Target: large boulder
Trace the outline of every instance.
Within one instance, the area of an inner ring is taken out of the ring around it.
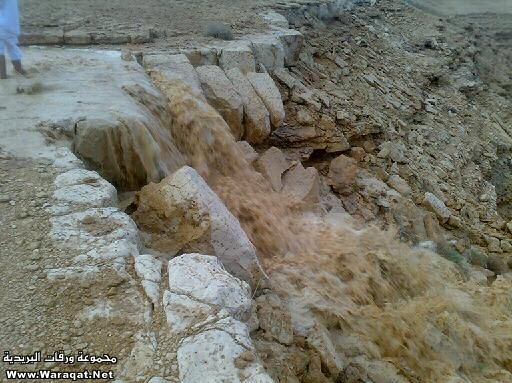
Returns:
[[[230,69],[237,68],[243,73],[254,72],[255,70],[255,61],[251,45],[248,41],[232,41],[227,46],[223,47],[220,54],[219,63],[220,67],[225,71]]]
[[[144,66],[149,70],[158,70],[164,77],[167,82],[181,81],[187,85],[198,95],[202,94],[201,84],[198,76],[194,68],[185,54],[177,54],[173,55],[167,54],[157,54],[153,55],[144,55]]]
[[[241,97],[244,105],[244,139],[251,144],[259,144],[265,141],[269,135],[271,130],[270,123],[270,115],[261,99],[257,94],[247,78],[240,69],[236,68],[225,71],[226,74]]]
[[[248,284],[228,273],[216,257],[198,254],[185,254],[171,260],[168,267],[169,281],[169,290],[164,293],[164,306],[169,326],[176,333],[184,331],[188,328],[203,322],[214,316],[228,314],[237,320],[246,321],[249,317],[251,310],[251,290]]]
[[[284,54],[284,62],[285,66],[294,66],[297,62],[303,46],[304,42],[304,37],[299,31],[291,29],[280,28],[273,32],[273,33],[280,41],[282,45]]]
[[[255,59],[257,65],[262,65],[269,71],[273,71],[284,66],[284,58],[285,58],[283,45],[279,39],[271,35],[257,35],[249,37],[251,41]]]
[[[270,118],[272,126],[275,129],[279,128],[283,123],[285,118],[285,113],[282,98],[278,88],[271,77],[266,73],[248,73],[247,76],[249,80],[256,92],[262,100],[270,114]]]
[[[219,112],[230,127],[232,133],[236,140],[240,140],[243,135],[243,129],[242,125],[243,115],[243,104],[241,96],[237,92],[230,81],[220,67],[207,65],[199,67],[197,69],[204,93],[209,103]]]
[[[195,170],[189,167],[183,167],[172,175],[164,179],[158,184],[152,183],[143,188],[137,196],[137,210],[134,214],[135,219],[142,230],[152,235],[148,245],[157,250],[171,254],[175,254],[179,251],[201,252],[217,256],[224,266],[229,272],[253,286],[257,284],[263,274],[256,256],[256,250],[241,227],[238,221],[227,209],[222,202]]]

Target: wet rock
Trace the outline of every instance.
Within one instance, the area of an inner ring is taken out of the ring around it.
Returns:
[[[284,48],[279,39],[270,35],[257,35],[248,37],[250,40],[254,54],[255,60],[257,65],[263,65],[265,69],[271,72],[278,68],[282,68],[284,65]]]
[[[282,180],[284,186],[282,191],[294,196],[306,205],[310,207],[319,202],[319,193],[320,189],[319,182],[319,174],[316,168],[312,167],[304,168],[302,163],[298,162],[285,173]]]
[[[259,327],[265,331],[266,333],[279,342],[286,345],[291,345],[293,341],[293,331],[291,317],[290,313],[283,304],[279,296],[267,294],[261,296],[256,299],[257,305],[257,310],[259,322]]]
[[[158,184],[150,184],[143,188],[137,197],[137,210],[133,215],[142,231],[152,234],[148,244],[154,249],[171,254],[175,254],[179,251],[200,251],[217,256],[224,266],[230,273],[254,286],[260,279],[262,272],[257,259],[255,249],[237,220],[227,209],[222,202],[195,170],[189,167],[184,167],[165,179]]]
[[[338,376],[345,366],[345,361],[341,359],[334,346],[331,340],[331,337],[327,329],[320,325],[318,325],[308,333],[307,340],[308,345],[320,355],[322,363],[328,370],[331,376]]]
[[[407,182],[398,175],[391,175],[387,181],[388,185],[399,192],[401,194],[405,196],[411,195],[412,191],[412,190]]]
[[[266,73],[248,73],[247,76],[253,87],[267,108],[270,114],[270,120],[273,128],[275,129],[279,127],[283,124],[285,117],[285,113],[283,103],[280,92],[271,77]]]
[[[182,332],[205,321],[210,317],[219,315],[224,316],[229,315],[236,319],[244,321],[248,320],[251,312],[251,290],[248,284],[229,274],[216,257],[198,254],[185,254],[169,261],[168,271],[169,275],[169,290],[164,293],[164,306],[168,324],[174,333]]]
[[[278,149],[278,148],[272,147],[264,152],[256,162],[256,167],[265,177],[270,183],[272,187],[275,191],[281,191],[282,187],[283,187],[281,178],[283,173],[290,167],[283,153]]]
[[[144,55],[144,68],[151,70],[158,70],[164,77],[166,81],[171,84],[179,81],[185,84],[193,90],[196,95],[202,96],[202,89],[200,80],[197,73],[192,65],[186,55],[182,54],[171,55],[167,54],[156,54],[152,55]]]
[[[271,130],[270,123],[270,116],[265,105],[258,95],[245,75],[238,68],[226,70],[226,75],[229,79],[238,93],[241,97],[244,107],[244,116],[243,120],[244,128],[244,139],[251,144],[259,144],[264,142],[270,134]]]
[[[448,220],[451,215],[450,211],[442,201],[433,194],[429,192],[426,192],[422,203],[426,208],[436,214],[436,216],[440,219],[443,224]]]
[[[243,128],[242,124],[243,114],[243,105],[241,97],[236,91],[232,84],[223,71],[218,66],[202,66],[197,69],[204,93],[208,101],[214,108],[218,110],[230,127],[232,133],[236,140],[240,140],[243,135]]]
[[[222,48],[219,60],[219,66],[225,71],[235,68],[239,69],[242,73],[255,72],[255,57],[254,57],[251,43],[247,41],[232,41],[226,46]]]
[[[340,155],[331,161],[328,177],[329,183],[333,188],[333,189],[342,194],[349,194],[353,190],[358,170],[357,161],[351,158],[344,155]]]

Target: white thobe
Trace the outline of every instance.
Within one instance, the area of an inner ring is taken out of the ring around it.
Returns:
[[[16,0],[0,0],[0,55],[5,55],[6,50],[12,61],[13,60],[21,60],[21,51],[18,46],[18,37],[20,33],[18,1]]]

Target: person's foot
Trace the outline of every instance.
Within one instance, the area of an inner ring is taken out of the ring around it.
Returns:
[[[12,61],[13,66],[17,74],[24,76],[28,75],[27,74],[26,72],[23,68],[20,60],[14,60],[16,61]]]
[[[7,77],[7,73],[5,57],[4,55],[0,55],[0,79],[6,79]]]

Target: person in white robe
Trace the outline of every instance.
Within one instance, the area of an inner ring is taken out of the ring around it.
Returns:
[[[6,55],[8,55],[12,63],[15,70],[18,74],[25,75],[21,62],[22,56],[22,52],[18,45],[18,40],[20,32],[18,0],[0,0],[0,79],[4,79],[7,78],[6,67]]]

